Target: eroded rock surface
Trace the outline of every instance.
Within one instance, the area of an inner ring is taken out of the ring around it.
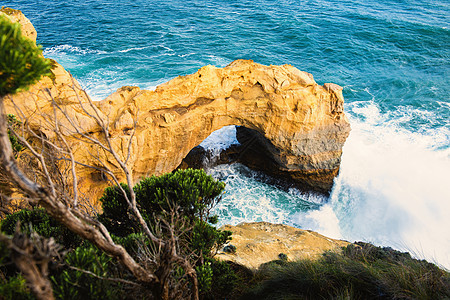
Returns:
[[[233,231],[231,245],[236,247],[236,253],[231,253],[219,252],[216,257],[223,260],[229,260],[247,267],[255,269],[264,263],[274,260],[280,259],[280,254],[287,255],[287,260],[294,261],[300,259],[311,259],[318,258],[324,251],[341,251],[342,247],[347,246],[349,242],[329,238],[312,231],[304,230],[281,224],[273,224],[265,222],[258,222],[254,223],[242,223],[236,226],[226,225],[220,229]]]
[[[239,60],[222,69],[207,65],[194,74],[177,78],[157,87],[155,91],[145,91],[135,87],[123,88],[97,104],[102,111],[109,113],[117,138],[121,139],[123,132],[132,128],[133,121],[138,114],[138,125],[132,158],[134,174],[137,178],[154,174],[158,175],[172,170],[177,167],[190,150],[199,144],[214,131],[229,125],[238,125],[255,130],[265,139],[270,146],[266,148],[274,166],[301,184],[322,191],[328,191],[339,169],[342,147],[349,132],[349,124],[343,112],[343,100],[341,88],[333,84],[317,85],[310,74],[303,72],[289,65],[279,66],[265,66],[249,61]]]
[[[37,34],[37,33],[34,27],[28,18],[19,10],[12,9],[7,7],[1,7],[0,12],[0,14],[6,15],[12,22],[17,22],[20,24],[22,32],[23,35],[26,36],[34,42],[36,42]]]
[[[135,181],[145,176],[158,175],[174,170],[188,153],[214,131],[229,125],[239,125],[256,131],[268,158],[267,163],[274,170],[293,180],[303,187],[324,192],[329,191],[338,172],[343,145],[351,129],[343,110],[342,88],[334,84],[317,85],[311,74],[301,71],[291,65],[275,66],[265,66],[249,60],[238,60],[223,68],[207,66],[190,75],[177,77],[157,87],[155,91],[142,90],[137,87],[122,87],[103,101],[95,102],[95,106],[100,110],[102,118],[109,120],[109,131],[114,148],[122,157],[126,157],[130,138],[132,147],[128,163]],[[14,96],[14,101],[38,128],[51,139],[52,131],[45,123],[54,113],[48,92],[59,106],[79,124],[83,131],[101,137],[101,129],[76,102],[87,103],[87,96],[79,91],[77,82],[56,62],[53,71],[54,76],[44,78],[28,92]],[[84,181],[80,186],[96,196],[100,195],[107,183],[98,171],[81,167],[76,171]],[[86,152],[86,147],[73,138],[71,144],[76,160],[86,164],[98,165],[98,161]],[[90,148],[91,153],[97,153],[107,166],[116,171],[120,181],[124,179],[110,155],[103,150]],[[136,132],[131,134],[136,119]],[[15,113],[11,105],[8,112]],[[260,163],[265,164],[264,158]]]

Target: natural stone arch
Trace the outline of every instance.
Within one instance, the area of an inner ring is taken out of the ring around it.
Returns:
[[[339,169],[342,147],[349,133],[350,127],[343,111],[342,88],[334,84],[317,85],[311,74],[300,71],[291,65],[277,66],[264,66],[251,61],[239,60],[222,69],[211,66],[202,67],[196,74],[178,77],[157,87],[155,91],[140,90],[136,87],[123,87],[99,104],[99,108],[113,119],[117,142],[124,138],[123,132],[132,127],[133,120],[138,114],[138,126],[135,138],[132,161],[135,178],[168,172],[176,168],[191,149],[198,145],[214,131],[229,125],[243,126],[257,131],[271,143],[261,141],[278,165],[279,173],[296,180],[300,185],[324,192],[328,192]]]
[[[247,60],[238,60],[223,68],[205,66],[194,74],[178,77],[157,87],[155,91],[142,90],[137,87],[123,87],[105,99],[94,103],[104,119],[109,119],[109,130],[115,150],[126,157],[128,140],[132,137],[132,150],[128,163],[132,170],[135,182],[145,176],[158,175],[174,170],[188,153],[214,131],[229,125],[236,125],[255,130],[261,146],[275,163],[270,167],[272,173],[293,179],[301,187],[322,192],[329,191],[338,172],[343,145],[350,131],[349,123],[343,112],[342,88],[334,84],[317,85],[310,73],[303,72],[290,65],[276,66],[266,66]],[[53,114],[51,103],[44,97],[49,90],[56,101],[87,132],[100,136],[100,128],[76,103],[79,99],[85,103],[88,97],[82,94],[77,97],[71,86],[78,83],[56,62],[52,78],[45,78],[31,88],[31,93],[14,96],[14,101],[26,113],[33,114],[31,121],[51,139],[51,128],[45,129],[38,118]],[[100,196],[107,183],[94,169],[80,168],[77,175],[84,180],[82,185],[94,198]],[[86,147],[74,140],[72,146],[77,161],[90,165],[96,165],[96,160],[86,152]],[[120,172],[106,153],[99,149],[91,149],[92,153],[97,153],[110,168],[118,170],[117,175],[120,180]],[[136,132],[130,136],[136,119]],[[14,109],[7,106],[7,111],[14,113]],[[36,115],[36,111],[41,112],[41,116]]]

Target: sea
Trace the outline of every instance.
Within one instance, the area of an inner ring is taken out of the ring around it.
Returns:
[[[207,64],[222,67],[237,59],[250,59],[265,65],[290,64],[313,75],[318,84],[331,82],[342,86],[345,99],[345,112],[353,129],[344,146],[340,171],[329,198],[271,184],[266,176],[239,164],[221,165],[209,168],[208,173],[228,184],[222,200],[215,209],[221,225],[255,221],[279,223],[316,231],[327,236],[352,241],[363,241],[407,251],[450,270],[450,2],[429,0],[332,0],[328,1],[258,0],[183,0],[95,0],[73,1],[51,0],[1,0],[0,5],[21,10],[33,23],[38,33],[38,43],[43,46],[45,56],[56,60],[72,73],[94,100],[101,100],[123,85],[132,85],[149,90],[179,75],[191,74]],[[232,125],[214,133],[201,144],[214,154],[236,142],[235,129]]]

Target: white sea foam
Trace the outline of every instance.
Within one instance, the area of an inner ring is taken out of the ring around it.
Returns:
[[[202,142],[200,146],[204,148],[208,153],[203,163],[207,167],[215,164],[215,163],[219,157],[221,152],[226,149],[235,144],[239,144],[239,143],[236,137],[236,127],[232,125],[233,126],[226,126],[220,129],[215,131]]]
[[[351,240],[362,240],[381,245],[392,246],[438,263],[450,269],[450,217],[450,194],[449,175],[450,165],[448,127],[441,127],[439,131],[433,130],[426,130],[421,133],[409,131],[401,128],[396,120],[392,120],[389,115],[382,115],[374,103],[355,103],[349,106],[349,113],[352,131],[344,146],[340,174],[336,180],[331,197],[331,203],[339,221],[340,230],[343,238]],[[435,144],[444,145],[443,149],[436,149]]]
[[[220,67],[224,67],[232,62],[233,61],[227,58],[223,57],[222,57],[215,55],[208,55],[206,56],[215,66]]]
[[[166,81],[164,78],[155,82],[141,83],[143,82],[134,82],[127,79],[119,79],[120,75],[121,75],[119,71],[101,69],[92,71],[88,76],[84,76],[83,80],[78,80],[83,88],[94,101],[102,100],[113,93],[118,89],[124,86],[137,86],[142,89],[154,91],[158,85]]]
[[[137,51],[142,50],[147,48],[149,47],[134,47],[130,48],[117,51],[121,53],[126,53],[132,51]]]
[[[207,170],[208,174],[226,183],[225,192],[221,202],[215,207],[213,212],[219,216],[219,226],[226,224],[230,224],[235,225],[242,222],[253,222],[264,221],[274,223],[282,223],[286,224],[290,222],[292,213],[298,210],[296,197],[286,192],[264,183],[256,178],[257,172],[251,170],[240,164],[233,164],[231,165],[222,165],[216,166]]]
[[[177,56],[182,58],[190,56],[197,54],[193,52],[190,53],[181,54],[177,55]]]
[[[70,53],[75,54],[83,55],[90,54],[106,54],[107,52],[99,50],[85,49],[80,48],[75,46],[64,44],[65,45],[60,45],[49,48],[44,50],[43,52],[44,56],[51,56]]]
[[[239,144],[239,143],[236,137],[236,126],[227,126],[215,131],[208,136],[200,145],[207,150],[216,150],[221,151],[226,149],[234,144]]]

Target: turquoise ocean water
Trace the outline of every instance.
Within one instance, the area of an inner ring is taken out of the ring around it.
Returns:
[[[223,224],[262,220],[315,230],[332,237],[367,241],[408,251],[450,268],[450,4],[445,1],[361,1],[268,1],[194,1],[92,0],[80,1],[2,0],[0,4],[22,10],[38,30],[38,42],[43,45],[45,55],[58,61],[75,76],[94,99],[102,99],[123,85],[133,85],[150,89],[176,76],[188,74],[207,64],[223,67],[235,59],[250,59],[263,64],[291,64],[300,69],[312,73],[318,83],[333,82],[344,87],[345,109],[353,130],[345,144],[340,174],[336,181],[330,198],[302,194],[296,190],[281,190],[266,183],[263,176],[240,165],[223,165],[208,170],[211,174],[227,182],[227,192],[217,210]],[[212,149],[234,141],[233,128],[226,128],[205,142]]]

